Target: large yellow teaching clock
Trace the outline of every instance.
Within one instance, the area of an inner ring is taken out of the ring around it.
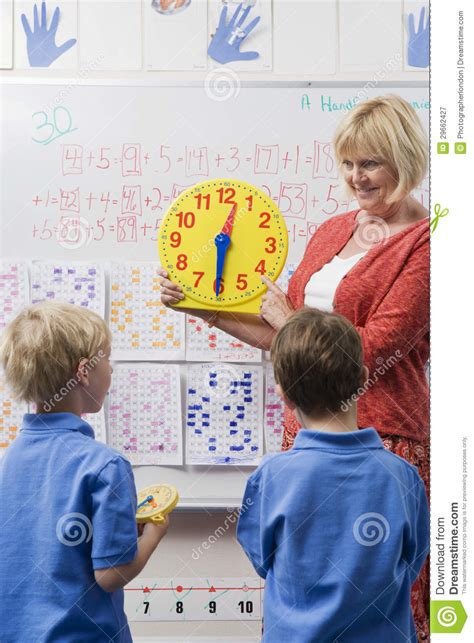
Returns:
[[[262,274],[275,282],[287,261],[288,237],[284,218],[273,201],[259,189],[243,181],[232,179],[216,179],[203,182],[184,191],[173,203],[166,214],[160,228],[158,243],[161,265],[168,271],[170,280],[181,286],[186,298],[175,306],[252,313],[259,313],[262,295],[267,289],[261,279]]]

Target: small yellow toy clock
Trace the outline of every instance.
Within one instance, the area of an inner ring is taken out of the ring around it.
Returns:
[[[170,280],[181,286],[186,297],[175,306],[249,313],[259,313],[261,297],[267,288],[260,278],[264,275],[274,282],[278,277],[286,262],[288,248],[288,236],[284,218],[273,201],[259,189],[243,181],[232,179],[216,179],[203,182],[184,191],[172,204],[165,216],[160,229],[158,243],[161,265],[168,271]]]
[[[174,486],[166,484],[160,484],[151,486],[141,490],[137,495],[138,501],[136,516],[137,523],[153,522],[159,524],[163,523],[166,515],[172,511],[178,503],[179,499],[179,494]]]

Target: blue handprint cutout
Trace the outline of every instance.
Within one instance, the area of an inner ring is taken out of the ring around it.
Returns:
[[[430,18],[428,14],[425,26],[425,7],[423,7],[420,13],[418,31],[415,31],[415,19],[414,14],[410,13],[408,19],[408,34],[409,38],[408,47],[408,64],[413,67],[426,68],[429,66],[429,49],[430,27]]]
[[[37,4],[34,5],[34,14],[33,31],[25,14],[21,15],[22,24],[26,35],[28,58],[31,67],[48,67],[58,58],[76,44],[77,40],[73,38],[67,41],[59,47],[55,45],[55,38],[58,26],[60,15],[60,9],[56,6],[51,22],[49,30],[47,26],[46,3],[42,1],[41,10],[41,22],[39,21]]]
[[[221,13],[217,30],[209,46],[208,51],[209,56],[221,64],[225,64],[229,62],[247,60],[253,60],[259,57],[259,53],[255,51],[241,52],[240,47],[243,42],[260,21],[260,17],[254,18],[244,29],[242,27],[252,7],[248,5],[239,17],[242,7],[241,3],[235,11],[229,22],[226,22],[227,16],[227,6],[223,7]]]

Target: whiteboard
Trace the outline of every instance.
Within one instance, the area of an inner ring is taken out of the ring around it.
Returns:
[[[279,86],[243,86],[236,75],[228,75],[220,86],[201,84],[191,87],[154,86],[147,84],[116,85],[39,82],[33,83],[10,82],[1,84],[2,135],[1,178],[1,254],[19,259],[42,259],[72,261],[157,261],[157,229],[169,205],[182,189],[209,178],[236,177],[260,187],[276,201],[285,217],[290,243],[288,263],[297,264],[318,224],[357,205],[347,195],[337,171],[331,140],[340,119],[360,100],[388,93],[397,93],[413,104],[428,132],[429,107],[427,86],[390,87],[285,85]],[[178,486],[185,507],[232,507],[239,504],[251,467],[193,466],[134,467],[137,488],[162,480]],[[413,193],[428,206],[427,179]]]

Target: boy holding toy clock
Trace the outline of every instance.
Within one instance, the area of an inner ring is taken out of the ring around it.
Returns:
[[[110,363],[111,334],[103,319],[86,308],[46,301],[23,310],[4,331],[0,348],[0,360],[8,384],[18,398],[37,405],[38,413],[26,414],[19,435],[8,448],[0,464],[0,549],[0,640],[15,643],[30,641],[60,641],[64,643],[111,640],[122,643],[131,643],[132,639],[123,606],[124,600],[123,587],[139,574],[167,531],[168,519],[161,524],[149,522],[136,528],[137,498],[131,464],[117,451],[94,439],[94,430],[80,416],[85,413],[95,413],[100,410],[111,382],[112,369]]]

